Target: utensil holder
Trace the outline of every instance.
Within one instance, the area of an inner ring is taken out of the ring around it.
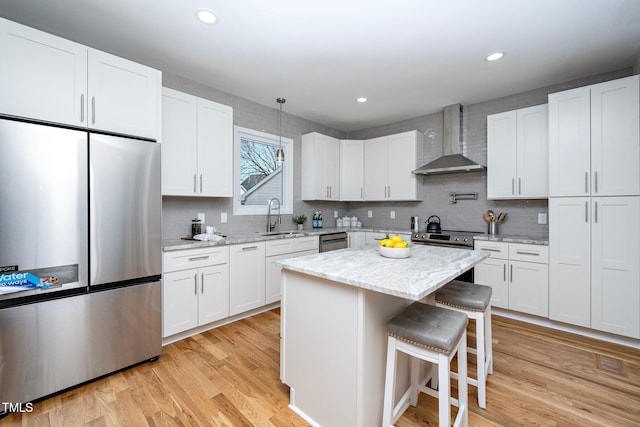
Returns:
[[[490,235],[494,235],[498,234],[498,223],[493,221],[488,223],[488,234]]]

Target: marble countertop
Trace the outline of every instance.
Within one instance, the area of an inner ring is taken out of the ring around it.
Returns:
[[[529,244],[536,245],[544,245],[548,246],[549,242],[548,237],[538,237],[518,235],[494,235],[485,234],[473,236],[475,240],[511,243]]]
[[[486,258],[486,255],[479,251],[422,245],[416,245],[411,248],[411,257],[403,259],[384,258],[380,255],[376,246],[371,245],[360,249],[345,249],[283,260],[278,262],[283,268],[294,271],[366,289],[412,300],[419,300],[430,294]]]
[[[237,233],[226,235],[224,240],[216,242],[178,239],[166,239],[162,241],[163,251],[168,251],[198,248],[213,246],[239,244],[247,243],[257,241],[262,241],[301,237],[310,236],[316,236],[339,232],[351,232],[355,231],[364,232],[380,232],[393,234],[396,233],[411,234],[410,230],[370,228],[324,228],[322,229],[311,229],[299,231],[297,230],[281,230],[277,231],[285,234],[271,235],[267,235],[263,232],[243,233]]]

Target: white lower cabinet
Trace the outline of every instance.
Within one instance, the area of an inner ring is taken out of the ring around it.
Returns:
[[[582,197],[550,198],[549,203],[550,225],[549,229],[550,247],[550,319],[634,338],[640,338],[640,196],[625,197]]]
[[[210,247],[212,248],[193,249],[165,252],[163,256],[164,269],[163,280],[163,337],[167,337],[229,316],[229,247]]]
[[[348,232],[348,247],[351,248],[361,248],[365,246],[366,244],[366,232],[356,231],[354,232]]]
[[[549,293],[548,278],[548,246],[484,241],[475,241],[475,249],[486,253],[490,256],[474,268],[474,283],[492,286],[493,293],[491,302],[493,306],[545,317],[548,317],[548,297]]]
[[[229,293],[230,315],[235,315],[265,305],[265,242],[261,241],[229,246],[230,254],[230,289]]]
[[[266,241],[265,254],[265,303],[269,304],[280,301],[281,297],[281,267],[275,263],[280,260],[308,255],[317,254],[319,250],[319,238],[316,236],[308,236],[310,237],[293,238],[271,241]]]

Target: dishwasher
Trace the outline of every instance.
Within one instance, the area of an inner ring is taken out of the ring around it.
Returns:
[[[319,236],[319,252],[326,252],[339,249],[348,248],[348,238],[346,232],[337,232],[335,233],[331,233],[323,234]]]

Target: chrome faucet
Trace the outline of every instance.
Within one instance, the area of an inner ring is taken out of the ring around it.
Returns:
[[[281,220],[280,209],[281,205],[279,199],[277,198],[273,198],[269,200],[268,204],[267,227],[267,232],[272,232],[278,224],[281,224]],[[278,217],[272,224],[271,220],[272,210],[272,206],[274,202],[277,202]]]

